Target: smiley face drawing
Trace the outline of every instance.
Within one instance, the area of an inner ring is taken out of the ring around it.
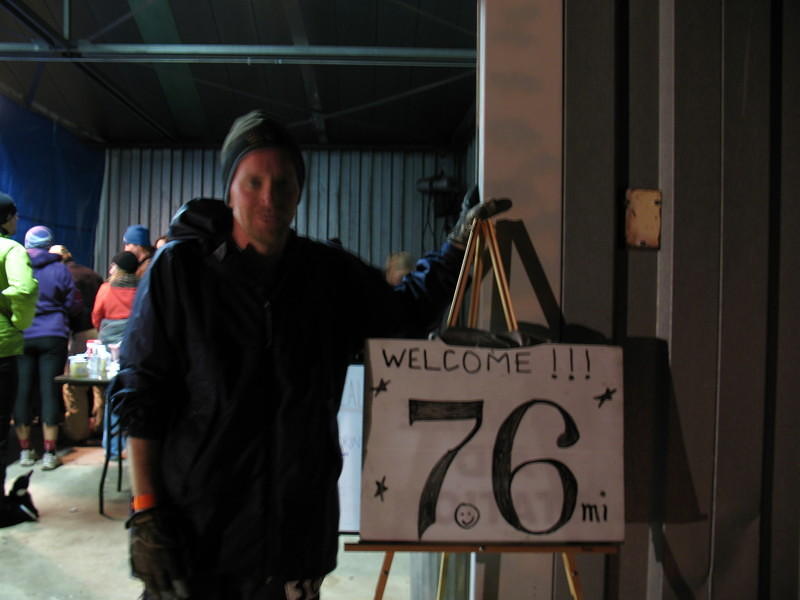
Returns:
[[[480,513],[477,507],[468,503],[461,503],[456,508],[454,518],[458,526],[464,529],[470,529],[476,525],[480,518]]]

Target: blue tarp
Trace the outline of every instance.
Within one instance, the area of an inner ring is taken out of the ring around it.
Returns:
[[[22,243],[26,230],[35,225],[46,225],[53,230],[55,243],[63,244],[70,250],[78,263],[92,266],[95,233],[104,171],[104,149],[88,143],[46,118],[27,110],[0,94],[0,189],[14,198],[18,209],[19,221],[15,239]]]

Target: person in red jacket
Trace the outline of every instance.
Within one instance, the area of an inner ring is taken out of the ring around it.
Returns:
[[[138,283],[136,271],[140,263],[132,252],[123,251],[115,256],[112,260],[109,280],[103,283],[98,290],[92,312],[92,323],[99,332],[100,343],[106,344],[119,343],[122,339],[126,324],[132,309]]]
[[[139,279],[136,274],[139,262],[134,253],[123,251],[112,258],[109,280],[101,285],[98,291],[92,313],[93,326],[99,330],[99,338],[102,344],[114,344],[122,341],[128,319],[131,313]],[[109,427],[104,427],[102,443],[111,460],[120,460],[127,444],[124,434],[112,449],[109,443]],[[110,429],[116,428],[118,419],[117,415],[111,415]],[[105,414],[104,418],[108,419],[109,415]]]

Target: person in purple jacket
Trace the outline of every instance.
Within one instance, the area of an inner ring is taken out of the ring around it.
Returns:
[[[30,432],[33,415],[35,382],[38,376],[38,386],[41,397],[41,418],[43,426],[44,452],[42,459],[42,470],[56,469],[62,463],[56,453],[58,430],[63,414],[58,388],[53,378],[63,372],[66,360],[69,332],[69,317],[79,311],[81,305],[71,273],[59,255],[47,252],[53,241],[53,234],[46,226],[34,226],[27,231],[24,242],[33,267],[34,277],[38,280],[40,293],[36,306],[36,313],[31,326],[24,331],[24,353],[18,357],[18,386],[14,414],[16,432],[21,449],[20,466],[32,466],[37,458],[30,444]]]

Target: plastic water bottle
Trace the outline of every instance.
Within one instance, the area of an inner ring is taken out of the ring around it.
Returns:
[[[105,364],[107,360],[108,352],[104,345],[97,340],[87,340],[88,373],[89,377],[95,379],[102,379],[105,375]]]

